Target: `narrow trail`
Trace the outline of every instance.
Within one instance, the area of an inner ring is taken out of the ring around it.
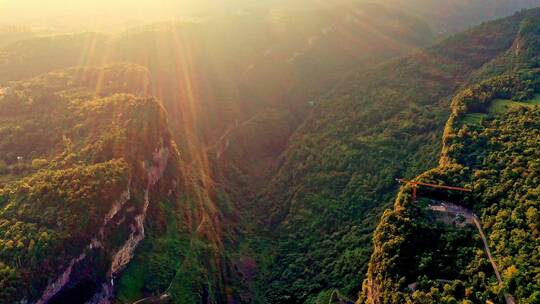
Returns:
[[[256,114],[251,117],[245,121],[241,122],[236,121],[236,123],[228,127],[218,139],[212,143],[206,144],[201,144],[198,150],[203,154],[206,155],[213,150],[217,149],[216,154],[216,158],[220,159],[221,156],[229,146],[230,142],[230,136],[233,132],[256,119],[260,114]],[[192,168],[196,168],[196,159],[191,159],[185,166]],[[225,145],[222,143],[227,140]]]
[[[247,124],[248,124],[254,120],[258,117],[258,114],[257,114],[244,121],[239,123],[238,121],[232,126],[227,129],[222,135],[222,136],[209,146],[205,147],[205,151],[208,152],[217,148],[221,146],[224,141],[236,130]]]
[[[499,285],[503,286],[503,282],[494,259],[492,257],[487,240],[483,231],[479,218],[470,210],[460,206],[450,203],[438,203],[433,205],[429,205],[428,209],[437,212],[460,215],[464,217],[468,223],[473,223],[477,229],[482,240],[485,253],[492,266],[493,269],[499,284]],[[505,298],[506,304],[515,304],[515,300],[513,296],[509,293],[505,293]]]
[[[490,250],[488,246],[487,240],[484,234],[479,221],[477,217],[475,216],[474,215],[473,220],[473,221],[479,232],[481,238],[483,242],[485,252],[494,270],[496,276],[499,283],[502,284],[502,280],[499,272],[495,262],[492,257],[491,254]]]
[[[498,281],[501,286],[503,283],[497,266],[491,255],[487,240],[485,236],[479,220],[477,216],[473,214],[473,219],[474,223],[478,230],[484,246],[484,249],[489,260],[492,265],[494,271]],[[507,304],[515,304],[515,300],[511,294],[507,293],[505,295],[505,299]]]

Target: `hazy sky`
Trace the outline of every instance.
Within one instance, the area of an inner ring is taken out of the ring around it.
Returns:
[[[253,7],[254,6],[260,6],[272,2],[285,2],[282,0],[0,0],[0,14],[4,17],[9,17],[14,18],[14,14],[26,19],[33,18],[70,15],[99,14],[131,15],[146,16],[166,15],[171,16],[189,14],[196,14]],[[298,0],[288,0],[293,2]]]
[[[96,21],[104,23],[119,23],[131,20],[152,21],[159,19],[169,19],[193,15],[205,15],[263,6],[270,2],[279,2],[284,0],[0,0],[0,23],[44,25],[58,26],[77,22],[81,25]]]
[[[400,7],[414,15],[418,15],[429,22],[437,24],[437,18],[446,16],[455,21],[463,20],[465,26],[478,23],[486,19],[507,15],[523,7],[531,7],[540,4],[540,0],[0,0],[0,25],[26,25],[50,28],[58,30],[77,30],[81,28],[105,30],[112,29],[114,25],[126,25],[176,19],[187,16],[202,16],[258,9],[302,7],[308,8],[322,5],[326,6],[342,2],[354,1],[379,2]],[[442,18],[443,27],[448,20]],[[485,17],[481,14],[482,10],[486,11]]]

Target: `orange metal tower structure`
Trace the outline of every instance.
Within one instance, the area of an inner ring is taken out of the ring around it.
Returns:
[[[458,187],[439,185],[408,180],[402,179],[395,179],[400,183],[404,183],[409,184],[412,186],[413,192],[413,200],[416,201],[417,192],[417,188],[420,186],[430,187],[432,188],[448,190],[452,190],[464,192],[472,192],[472,190],[464,188]]]

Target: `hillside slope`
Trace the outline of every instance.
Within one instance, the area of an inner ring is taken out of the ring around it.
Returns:
[[[2,301],[6,303],[22,300],[56,303],[94,301],[114,296],[119,303],[127,303],[166,291],[171,300],[177,303],[223,301],[237,292],[235,275],[227,258],[228,250],[235,238],[237,197],[232,198],[215,181],[239,180],[270,167],[301,118],[309,97],[318,95],[350,69],[348,63],[371,64],[428,43],[431,37],[429,30],[422,22],[395,11],[371,5],[360,11],[350,11],[340,7],[312,12],[287,10],[264,16],[218,17],[202,21],[157,24],[133,29],[118,35],[89,33],[27,38],[9,44],[0,50],[1,81],[4,94],[0,103],[0,167],[2,222],[0,250]],[[235,125],[244,126],[243,130],[268,125],[289,125],[267,137],[236,131]],[[219,140],[230,131],[235,153],[227,153]],[[106,65],[115,62],[133,62],[144,66]],[[160,182],[153,181],[154,166],[159,166]],[[366,11],[379,14],[379,19],[364,16]],[[254,165],[241,161],[252,154]],[[166,109],[171,119],[167,121],[159,103]],[[378,27],[385,35],[370,35]],[[160,167],[165,155],[167,167]],[[396,43],[387,47],[388,38]],[[253,183],[242,185],[248,190]]]
[[[72,69],[12,83],[0,98],[0,168],[0,207],[0,302],[64,303],[73,301],[98,303],[109,302],[113,294],[113,282],[130,261],[139,244],[145,237],[145,227],[159,218],[147,215],[159,212],[159,203],[176,204],[176,198],[182,187],[178,153],[169,133],[164,111],[155,99],[146,96],[150,86],[147,70],[139,66],[115,65],[97,69]]]
[[[491,20],[507,16],[522,9],[528,9],[540,6],[540,1],[536,0],[465,0],[445,1],[445,2],[430,0],[389,0],[384,3],[391,7],[400,8],[424,20],[428,23],[435,33],[444,35],[465,30],[472,25]]]
[[[385,259],[398,244],[379,237],[388,225],[401,225],[386,213],[371,248],[371,238],[379,217],[398,191],[394,177],[413,177],[437,165],[441,148],[440,137],[449,113],[470,122],[475,135],[485,142],[509,140],[524,146],[525,158],[503,176],[502,184],[521,175],[526,186],[534,185],[536,164],[527,158],[535,153],[523,130],[537,130],[533,96],[538,89],[536,78],[539,10],[532,10],[479,26],[425,50],[418,50],[433,38],[424,22],[383,6],[365,4],[313,11],[277,11],[264,15],[161,24],[134,29],[117,36],[90,33],[23,39],[0,49],[0,222],[0,303],[132,303],[138,300],[179,303],[325,303],[335,296],[355,298],[365,273],[369,274],[360,300],[371,302],[411,299],[403,284],[418,282],[417,299],[439,301],[465,285],[458,282],[441,296],[430,289],[440,283],[438,273],[406,273]],[[483,274],[487,263],[471,264],[465,259],[456,266],[470,265],[472,291],[464,291],[471,300],[499,299],[507,291],[534,304],[536,265],[523,263],[537,259],[533,249],[526,246],[517,258],[500,261],[506,286],[494,286]],[[482,205],[494,225],[493,242],[500,244],[494,252],[497,259],[514,255],[517,247],[505,248],[508,238],[517,244],[531,241],[523,229],[536,229],[537,209],[527,201],[524,220],[522,210],[516,211],[517,223],[511,235],[505,235],[499,218],[510,214],[506,206]],[[485,150],[465,147],[469,130],[458,131],[451,121],[445,138],[443,163],[462,163],[472,168],[488,159],[500,159],[501,167],[511,166],[498,145]],[[472,91],[484,104],[449,106],[455,91],[469,84],[492,78],[505,89],[490,96],[489,83]],[[470,231],[462,237],[449,236],[436,244],[463,242],[471,253],[475,244]],[[427,265],[446,262],[430,258],[428,248],[419,255],[405,256],[405,264],[420,261]],[[478,173],[487,192],[501,192],[491,184],[498,182],[491,171]],[[500,121],[489,117],[508,105],[519,109]],[[514,190],[534,202],[537,194],[527,188]],[[417,50],[415,54],[376,66],[378,62]],[[413,235],[400,236],[388,226],[397,240],[416,241]],[[517,68],[525,71],[500,78],[493,78]],[[459,274],[449,271],[444,280],[454,280]],[[330,86],[339,82],[325,97],[320,97]],[[499,97],[492,111],[486,104]],[[406,213],[405,225],[416,218]],[[141,64],[108,64],[121,61]],[[359,67],[360,72],[344,77]]]
[[[288,138],[304,119],[317,99],[350,72],[368,67],[393,57],[406,54],[430,43],[434,37],[424,22],[401,11],[374,4],[355,3],[350,5],[333,4],[320,7],[306,6],[302,9],[279,9],[243,15],[230,15],[185,21],[153,24],[137,27],[115,35],[95,33],[49,36],[23,40],[0,49],[0,83],[31,77],[54,70],[75,66],[96,66],[117,62],[129,62],[139,64],[149,69],[152,81],[152,94],[160,100],[171,118],[169,122],[176,142],[185,152],[185,158],[198,159],[202,150],[218,165],[211,177],[246,192],[257,192],[259,186],[273,173],[276,158],[286,147]],[[245,180],[255,181],[244,184]],[[230,140],[219,141],[225,137]]]
[[[440,149],[439,138],[450,110],[450,98],[454,91],[464,84],[471,75],[487,63],[505,54],[513,45],[524,19],[539,17],[540,10],[530,10],[508,18],[488,23],[452,37],[438,45],[411,56],[384,64],[365,73],[360,73],[335,89],[327,100],[316,107],[310,117],[292,138],[279,172],[260,199],[253,212],[259,214],[259,226],[265,222],[266,236],[253,242],[254,250],[271,254],[260,259],[262,270],[260,285],[266,286],[264,298],[273,303],[297,303],[325,301],[336,287],[349,298],[354,298],[371,254],[371,234],[382,211],[389,206],[397,190],[395,178],[402,177],[411,178],[437,164]]]
[[[374,250],[359,303],[476,303],[490,301],[494,303],[538,303],[540,280],[538,213],[539,191],[538,148],[539,138],[540,58],[540,22],[536,11],[532,11],[520,24],[520,29],[511,48],[482,69],[474,76],[475,82],[455,95],[452,102],[452,111],[444,133],[440,166],[418,176],[417,180],[430,183],[463,186],[473,190],[472,194],[465,196],[450,196],[431,191],[419,192],[424,198],[415,203],[411,198],[409,186],[402,187],[393,210],[385,212],[374,236]],[[426,205],[440,199],[453,202],[468,209],[477,216],[478,225],[483,228],[492,261],[490,261],[476,228],[455,223],[442,223]]]

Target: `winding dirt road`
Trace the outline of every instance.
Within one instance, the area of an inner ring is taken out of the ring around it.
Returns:
[[[482,240],[483,241],[484,249],[488,258],[491,263],[496,276],[499,283],[501,286],[503,283],[501,277],[496,264],[491,255],[491,253],[485,236],[479,220],[477,216],[473,214],[473,219],[474,223],[478,230]],[[506,293],[505,295],[506,303],[509,304],[515,304],[515,300],[511,294]]]
[[[451,203],[445,202],[439,202],[429,205],[427,208],[435,212],[439,212],[454,215],[459,215],[464,217],[466,223],[474,223],[477,229],[482,240],[485,253],[492,266],[497,279],[500,285],[503,285],[502,279],[498,270],[498,268],[491,254],[488,243],[482,228],[479,218],[470,210],[460,206]],[[505,296],[506,304],[515,304],[515,300],[511,294],[506,293]]]

